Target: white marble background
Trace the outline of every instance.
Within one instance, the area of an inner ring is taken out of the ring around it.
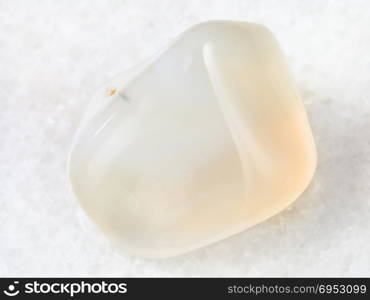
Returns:
[[[365,0],[333,1],[258,1],[236,0],[193,1],[189,0],[73,1],[0,1],[0,276],[370,276],[370,2]],[[318,146],[319,160],[316,176],[308,190],[290,209],[251,229],[226,240],[180,257],[155,261],[135,258],[116,252],[85,216],[70,192],[65,172],[68,150],[79,119],[92,91],[109,78],[153,53],[190,25],[210,19],[229,19],[262,23],[269,27],[278,37],[287,55],[305,102]]]

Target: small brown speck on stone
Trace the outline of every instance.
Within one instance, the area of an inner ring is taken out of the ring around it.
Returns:
[[[111,89],[107,92],[108,97],[109,96],[112,96],[116,94],[117,90],[113,88]]]

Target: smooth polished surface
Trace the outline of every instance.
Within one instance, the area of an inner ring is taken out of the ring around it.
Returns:
[[[369,276],[370,254],[370,155],[369,133],[370,123],[370,65],[369,0],[348,1],[302,0],[296,1],[198,0],[77,1],[0,1],[0,64],[3,71],[0,76],[0,138],[0,276],[269,276]],[[116,74],[153,54],[189,26],[210,19],[229,19],[263,24],[272,29],[289,61],[306,109],[318,149],[318,165],[313,181],[300,198],[286,210],[260,224],[222,241],[178,257],[160,260],[150,260],[131,257],[115,250],[84,213],[70,190],[65,168],[71,143],[82,114],[99,85]]]
[[[303,191],[311,180],[316,164],[316,150],[304,108],[277,42],[271,33],[263,26],[244,22],[212,21],[193,26],[182,34],[168,47],[145,63],[109,82],[98,91],[81,125],[72,150],[69,165],[70,180],[77,197],[88,214],[118,245],[133,254],[153,258],[178,255],[222,239],[254,225],[279,212],[293,202]]]

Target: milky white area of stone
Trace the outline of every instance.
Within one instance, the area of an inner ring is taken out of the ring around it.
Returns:
[[[133,254],[153,258],[179,255],[229,236],[260,222],[284,209],[301,194],[311,180],[316,164],[316,150],[304,108],[277,42],[271,33],[263,26],[244,22],[212,21],[196,25],[186,31],[155,57],[104,85],[96,94],[83,120],[73,145],[69,165],[69,173],[73,190],[90,217],[121,247]]]
[[[0,138],[0,276],[365,276],[369,276],[370,228],[370,166],[369,122],[370,67],[369,1],[348,1],[272,1],[224,0],[200,1],[77,1],[15,1],[0,1],[0,64],[3,71],[0,75]],[[114,249],[82,211],[70,190],[65,168],[68,152],[82,114],[99,84],[123,70],[152,55],[174,37],[192,25],[210,19],[230,19],[263,24],[272,29],[289,61],[306,109],[318,149],[318,166],[313,181],[303,194],[290,208],[260,224],[230,238],[178,257],[156,261],[134,258]]]

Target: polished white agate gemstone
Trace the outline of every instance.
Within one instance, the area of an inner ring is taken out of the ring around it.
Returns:
[[[152,258],[178,255],[235,234],[276,214],[291,204],[305,190],[313,175],[316,163],[315,145],[304,108],[296,89],[284,57],[274,36],[261,25],[239,22],[214,21],[196,25],[185,32],[156,56],[112,80],[96,93],[81,123],[70,155],[69,174],[73,189],[82,206],[99,227],[121,247],[133,254]]]

